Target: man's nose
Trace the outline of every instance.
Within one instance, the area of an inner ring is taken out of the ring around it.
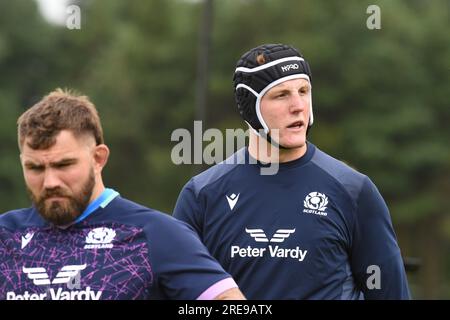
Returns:
[[[51,168],[49,168],[45,170],[43,185],[44,189],[52,189],[60,186],[60,180],[56,171]]]
[[[290,102],[290,106],[289,111],[293,113],[303,112],[302,111],[307,107],[308,101],[307,103],[308,99],[306,96],[301,96],[300,94],[296,93],[291,96]]]

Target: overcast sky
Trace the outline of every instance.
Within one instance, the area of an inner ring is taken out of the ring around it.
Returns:
[[[55,24],[64,25],[66,17],[66,4],[69,0],[35,0],[38,2],[40,11],[43,16],[50,22]]]

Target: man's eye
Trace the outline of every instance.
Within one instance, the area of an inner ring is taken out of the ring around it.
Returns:
[[[61,163],[63,164],[59,164],[55,165],[55,168],[60,168],[60,169],[70,166],[70,164],[68,163]]]
[[[34,172],[39,172],[43,171],[44,167],[40,166],[32,166],[28,167],[28,169]]]
[[[309,88],[301,88],[300,91],[301,94],[308,94],[309,92]]]

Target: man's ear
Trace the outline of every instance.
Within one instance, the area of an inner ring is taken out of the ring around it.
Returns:
[[[110,152],[108,147],[104,144],[101,144],[96,146],[94,152],[94,156],[95,168],[97,172],[101,172],[103,168],[106,164],[108,160]]]

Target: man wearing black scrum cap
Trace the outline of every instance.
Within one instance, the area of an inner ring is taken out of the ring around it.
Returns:
[[[173,215],[188,223],[195,229],[210,252],[234,278],[248,299],[409,299],[410,295],[403,263],[387,206],[376,187],[369,178],[323,152],[305,138],[313,123],[313,112],[311,96],[311,72],[307,62],[295,47],[279,44],[267,44],[251,49],[238,60],[234,75],[234,92],[240,114],[250,128],[249,146],[240,150],[232,156],[236,163],[225,161],[192,178],[184,187],[178,199]],[[275,175],[262,175],[260,169],[275,161],[280,166]],[[269,146],[277,152],[265,153]]]

